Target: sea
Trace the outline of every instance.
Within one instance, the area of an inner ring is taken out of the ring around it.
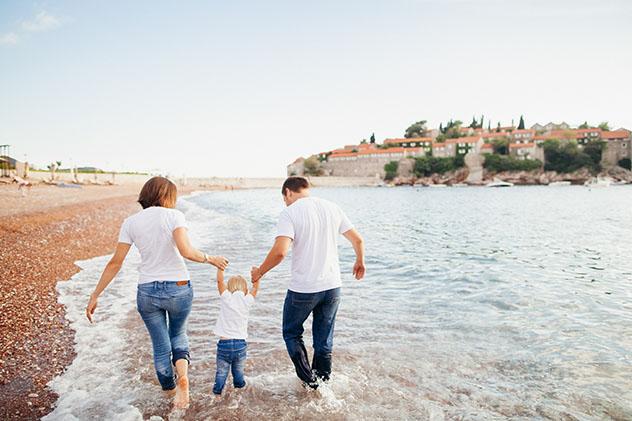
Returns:
[[[110,256],[76,262],[83,269],[69,281],[57,283],[60,297],[75,333],[76,360],[48,385],[60,396],[56,407],[46,420],[115,420],[166,419],[199,420],[361,420],[372,419],[459,420],[531,419],[578,420],[632,420],[632,185],[603,188],[530,186],[506,188],[456,187],[442,189],[415,187],[313,188],[311,194],[338,203],[366,241],[366,277],[360,282],[352,277],[354,255],[350,244],[340,236],[339,247],[343,285],[335,332],[332,380],[315,391],[304,388],[296,377],[281,335],[282,306],[290,279],[289,258],[264,278],[250,317],[245,389],[233,389],[230,379],[220,399],[213,396],[216,340],[213,329],[219,310],[214,267],[188,262],[195,296],[189,321],[191,406],[177,411],[162,394],[154,373],[150,339],[135,306],[138,254],[133,248],[122,269],[100,299],[92,326],[85,318],[86,302]],[[225,256],[231,261],[226,275],[249,275],[250,266],[261,263],[274,240],[276,221],[284,205],[278,188],[196,193],[180,198],[177,207],[185,213],[193,245],[210,254]],[[304,338],[311,354],[311,323],[308,319]]]

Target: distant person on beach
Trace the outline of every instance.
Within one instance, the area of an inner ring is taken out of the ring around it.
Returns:
[[[255,282],[249,292],[246,279],[241,276],[234,276],[229,279],[227,284],[224,283],[224,271],[218,267],[217,274],[217,288],[220,295],[220,313],[214,331],[220,338],[217,344],[216,357],[216,373],[213,391],[214,395],[221,395],[230,370],[233,378],[233,387],[242,389],[246,384],[244,377],[244,370],[247,354],[247,330],[250,307],[254,304],[260,283]]]
[[[152,340],[155,370],[162,389],[170,396],[175,395],[174,405],[178,408],[185,408],[189,402],[188,367],[190,361],[188,340],[186,332],[187,320],[191,309],[193,294],[189,274],[183,258],[200,263],[209,263],[222,270],[229,264],[224,257],[210,256],[192,247],[187,234],[187,225],[183,213],[175,209],[177,190],[174,183],[164,177],[153,177],[145,183],[137,199],[143,210],[129,217],[123,222],[116,251],[105,268],[98,283],[90,297],[86,310],[87,319],[92,322],[98,298],[119,271],[132,244],[138,248],[141,258],[137,295],[137,309],[143,320]],[[173,373],[172,363],[175,367],[177,378]]]
[[[339,206],[326,200],[310,197],[308,181],[302,177],[288,177],[282,187],[283,199],[287,207],[281,213],[277,227],[277,236],[274,244],[264,261],[259,267],[253,267],[251,271],[252,282],[257,282],[269,271],[283,261],[292,244],[292,260],[291,279],[284,303],[283,314],[283,335],[289,355],[295,367],[297,375],[305,384],[314,389],[318,387],[318,380],[328,381],[331,373],[334,325],[340,299],[341,276],[339,264],[337,238],[341,234],[352,243],[356,256],[353,273],[357,280],[362,279],[365,273],[363,240]],[[313,317],[312,331],[314,353],[311,368],[303,339],[303,324],[311,313]]]

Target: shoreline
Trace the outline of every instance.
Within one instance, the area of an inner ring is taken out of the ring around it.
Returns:
[[[114,251],[120,225],[124,218],[141,209],[136,200],[142,184],[135,180],[117,185],[85,185],[80,188],[61,188],[53,185],[35,184],[24,198],[14,185],[0,186],[0,239],[0,310],[3,316],[0,320],[0,419],[36,420],[51,412],[59,398],[47,385],[52,379],[63,372],[74,360],[75,331],[69,326],[64,305],[58,302],[57,283],[67,281],[81,269],[74,262],[109,254]],[[180,197],[196,192],[280,187],[277,179],[263,180],[234,179],[234,184],[219,184],[229,179],[213,179],[213,184],[191,182],[177,188]],[[331,179],[323,182],[317,181],[314,186],[324,187],[369,185],[365,180],[343,180]]]

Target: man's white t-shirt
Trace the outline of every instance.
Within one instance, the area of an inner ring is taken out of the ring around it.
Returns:
[[[282,236],[293,239],[292,252],[292,270],[289,289],[294,292],[305,293],[319,292],[342,286],[338,254],[337,237],[353,228],[352,224],[338,205],[323,199],[312,197],[303,197],[284,209],[281,213],[277,227],[277,237]]]
[[[174,281],[189,280],[190,276],[183,258],[179,252],[173,238],[173,231],[178,227],[187,227],[184,215],[181,211],[169,208],[154,206],[145,209],[125,219],[122,225],[118,242],[135,245],[141,254],[141,263],[139,269],[139,284],[157,281]]]
[[[249,314],[249,309],[255,301],[253,295],[249,294],[245,295],[242,291],[236,291],[232,293],[226,289],[220,296],[220,313],[214,331],[216,335],[226,338],[233,339],[247,339],[247,330]]]

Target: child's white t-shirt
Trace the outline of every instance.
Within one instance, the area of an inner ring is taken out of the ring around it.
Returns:
[[[232,339],[247,339],[247,328],[248,324],[249,310],[255,300],[252,294],[245,295],[242,291],[236,291],[232,293],[226,289],[220,296],[220,311],[214,332],[219,336]]]

